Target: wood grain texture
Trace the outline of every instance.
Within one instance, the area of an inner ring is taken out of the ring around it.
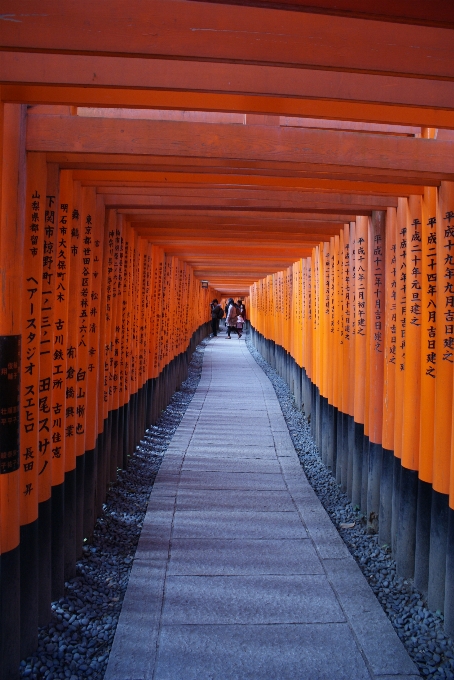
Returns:
[[[392,137],[326,130],[279,128],[260,126],[250,126],[167,122],[161,121],[83,118],[76,116],[37,116],[30,117],[27,133],[27,149],[31,151],[112,153],[146,155],[195,157],[317,163],[339,166],[425,171],[454,175],[454,143],[427,139]]]

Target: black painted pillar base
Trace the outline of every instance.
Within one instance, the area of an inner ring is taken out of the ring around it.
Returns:
[[[361,508],[362,469],[363,463],[363,451],[364,429],[364,425],[354,421],[354,427],[355,431],[354,438],[353,461],[352,488],[352,499],[351,501],[354,506]]]
[[[393,466],[393,481],[392,504],[391,540],[393,557],[396,558],[398,546],[398,534],[399,518],[400,496],[401,474],[401,460],[394,455]]]
[[[82,552],[84,535],[84,489],[85,459],[85,455],[81,455],[76,458],[76,560],[82,556]]]
[[[316,425],[318,412],[317,405],[317,389],[314,383],[311,382],[311,402],[312,406],[311,425],[311,434],[314,440],[316,439]]]
[[[322,413],[322,398],[319,389],[315,386],[316,393],[315,400],[316,408],[315,431],[315,438],[316,444],[320,454],[321,454],[322,427],[323,418]]]
[[[431,519],[430,544],[429,565],[428,596],[428,605],[430,609],[443,611],[445,598],[446,555],[448,540],[448,520],[449,516],[448,495],[432,490]]]
[[[380,491],[382,470],[383,452],[382,445],[369,440],[368,474],[367,493],[367,533],[378,533],[379,516],[380,508]]]
[[[51,556],[52,528],[52,508],[51,497],[47,500],[39,504],[38,511],[38,527],[39,573],[39,605],[38,622],[39,626],[45,625],[50,621],[51,615],[51,607],[50,609],[52,587]]]
[[[401,466],[400,477],[400,496],[398,526],[397,551],[395,556],[397,572],[399,576],[413,578],[415,565],[416,526],[417,512],[418,478],[417,471],[411,470]]]
[[[20,632],[21,627],[20,608],[20,546],[0,555],[0,678],[7,680],[17,680],[19,664],[21,659]]]
[[[107,478],[107,483],[116,481],[117,473],[117,461],[118,455],[117,453],[119,444],[118,433],[118,428],[119,410],[117,409],[110,412],[111,421],[109,449],[107,459],[108,463]]]
[[[366,434],[363,437],[362,470],[361,483],[361,503],[360,503],[362,512],[367,516],[367,499],[368,485],[369,463],[369,438]]]
[[[353,476],[353,465],[355,441],[355,423],[353,417],[347,414],[343,414],[344,430],[344,446],[347,469],[347,495],[350,501],[352,500]]]
[[[454,637],[454,510],[450,507],[448,510],[448,526],[447,545],[446,568],[445,592],[444,611],[444,628],[446,633],[452,637]]]
[[[20,527],[20,645],[20,657],[24,658],[30,655],[36,648],[38,644],[39,589],[39,537],[38,520]]]
[[[64,483],[52,487],[51,508],[51,530],[52,534],[51,551],[51,568],[52,572],[51,601],[59,600],[63,595],[64,591],[64,520],[65,504]]]
[[[414,579],[416,588],[427,596],[428,590],[429,566],[430,536],[431,514],[432,488],[430,484],[418,479],[418,491],[417,508],[416,531],[415,562],[415,570]]]
[[[76,552],[76,471],[75,469],[65,473],[65,500],[64,539],[65,553],[64,576],[66,582],[75,576]]]
[[[331,474],[335,475],[336,464],[337,456],[337,429],[338,409],[329,403],[328,408],[330,432],[328,445],[327,458],[327,466],[331,473]]]
[[[84,473],[85,477],[84,484],[84,505],[83,528],[83,538],[91,539],[96,519],[95,494],[95,483],[97,476],[97,450],[95,447],[94,449],[87,451],[84,456],[85,460],[85,468]]]
[[[345,421],[344,420],[342,412],[338,410],[337,413],[337,426],[336,428],[337,444],[336,467],[334,473],[337,484],[341,484],[342,469],[343,461],[345,454],[343,431]]]
[[[328,400],[324,397],[320,395],[321,426],[320,439],[319,445],[319,449],[323,463],[327,465],[328,452],[330,435],[329,408]]]
[[[387,545],[391,546],[392,504],[393,482],[394,459],[394,455],[393,451],[386,449],[382,449],[382,463],[380,491],[379,526],[379,539],[381,545]]]

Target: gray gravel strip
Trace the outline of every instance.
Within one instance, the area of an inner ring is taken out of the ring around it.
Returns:
[[[59,679],[80,680],[87,678],[102,680],[104,675],[145,514],[152,487],[164,454],[194,394],[200,379],[206,340],[197,347],[190,364],[188,377],[175,394],[157,424],[149,428],[140,446],[130,460],[128,469],[119,471],[117,481],[111,485],[102,514],[96,524],[92,542],[83,548],[84,556],[76,565],[77,576],[65,584],[65,596],[52,604],[52,621],[39,630],[39,645],[34,655],[22,661],[20,667],[20,678],[55,680]]]
[[[248,333],[246,341],[249,351],[271,381],[275,391],[301,464],[309,481],[351,553],[361,568],[377,598],[422,676],[431,680],[454,679],[454,641],[443,632],[443,614],[429,610],[422,594],[416,590],[412,581],[396,575],[396,566],[388,546],[380,546],[378,536],[367,534],[365,517],[358,509],[354,508],[322,461],[310,431],[310,427],[303,413],[297,408],[292,394],[287,384],[252,345]],[[351,524],[353,528],[341,529],[340,524]]]

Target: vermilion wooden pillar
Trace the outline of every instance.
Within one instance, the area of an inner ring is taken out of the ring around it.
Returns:
[[[43,315],[42,310],[42,282],[45,227],[46,167],[45,155],[27,153],[27,179],[25,199],[25,229],[23,266],[22,345],[21,388],[21,467],[20,471],[21,517],[21,657],[28,656],[37,646],[38,636],[39,594],[39,537],[38,512],[40,475],[46,472],[40,460],[42,450],[40,446],[41,436],[45,428],[47,415],[40,410],[40,389],[43,385],[40,381],[40,360]]]
[[[437,375],[435,393],[435,413],[433,475],[433,489],[431,509],[431,529],[428,592],[428,600],[430,608],[442,610],[444,606],[447,538],[449,509],[448,500],[450,485],[452,418],[446,417],[446,413],[451,413],[453,393],[454,344],[454,298],[449,285],[452,281],[451,264],[454,260],[454,182],[441,182],[437,213],[437,278],[443,282],[443,289],[437,297],[437,335],[436,339],[437,367]]]
[[[385,262],[386,250],[386,214],[382,211],[373,211],[369,224],[368,243],[368,283],[369,287],[368,296],[368,308],[369,368],[368,430],[369,446],[367,496],[367,514],[369,530],[377,533],[380,505],[380,488],[383,456],[382,443],[383,400],[384,362],[385,340],[385,302],[386,280]]]
[[[0,157],[1,179],[0,271],[2,284],[0,314],[0,369],[6,369],[6,374],[2,372],[0,394],[2,408],[13,409],[15,419],[9,428],[0,427],[0,518],[0,570],[1,576],[0,599],[0,675],[14,678],[20,659],[20,506],[19,409],[19,384],[18,375],[21,365],[21,349],[20,344],[22,295],[16,294],[23,289],[22,275],[23,267],[25,188],[25,108],[20,105],[0,104]],[[14,386],[6,391],[6,385]],[[8,372],[12,378],[8,382]]]
[[[379,534],[381,542],[391,545],[392,538],[394,453],[395,382],[397,342],[397,288],[398,284],[397,271],[397,217],[395,208],[388,208],[386,215],[385,266],[385,290],[384,347],[383,421],[382,428],[382,444],[383,450],[380,492]]]

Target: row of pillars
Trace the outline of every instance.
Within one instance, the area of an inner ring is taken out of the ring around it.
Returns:
[[[89,540],[110,484],[115,481],[118,469],[125,468],[146,428],[156,421],[178,385],[186,378],[189,360],[196,344],[210,332],[210,302],[216,292],[202,287],[189,266],[138,235],[121,213],[106,208],[95,188],[74,180],[72,171],[48,162],[44,153],[25,153],[25,112],[21,106],[4,106],[2,161],[0,253],[2,300],[0,311],[0,679],[11,680],[18,677],[20,660],[36,650],[39,626],[49,622],[52,602],[63,595],[65,581],[72,578],[85,541]]]
[[[390,545],[399,576],[413,579],[416,587],[426,597],[430,608],[444,612],[446,633],[452,636],[454,632],[454,511],[449,506],[449,496],[435,491],[431,485],[421,480],[416,472],[405,468],[393,452],[373,443],[364,432],[364,426],[329,403],[290,354],[252,328],[251,332],[253,345],[287,383],[294,394],[296,405],[303,410],[310,423],[311,431],[323,461],[353,505],[358,507],[366,517],[367,529],[370,533],[378,533],[381,545]]]

